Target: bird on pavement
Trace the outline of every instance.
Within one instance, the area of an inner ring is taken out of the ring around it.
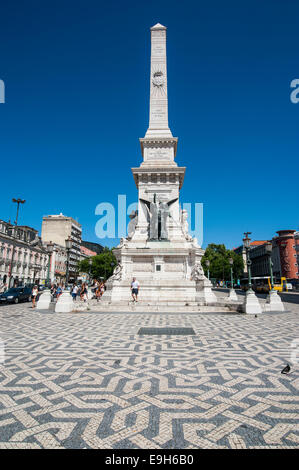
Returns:
[[[289,364],[287,364],[285,368],[284,366],[284,369],[280,372],[283,374],[288,374],[290,372],[290,368],[291,369]]]

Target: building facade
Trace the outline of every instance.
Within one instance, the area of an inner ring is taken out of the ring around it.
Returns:
[[[65,247],[54,243],[54,247],[50,259],[50,270],[49,274],[50,282],[58,284],[65,283],[66,275],[67,257],[67,253]]]
[[[97,254],[96,252],[89,249],[84,246],[81,246],[80,249],[80,261],[87,259],[93,256],[96,256]]]
[[[281,230],[277,232],[278,236],[274,237],[270,241],[272,244],[272,251],[271,256],[273,275],[276,277],[284,277],[287,279],[299,279],[299,260],[299,233],[294,230]],[[250,242],[250,247],[249,256],[252,263],[251,266],[251,273],[253,277],[259,277],[270,276],[269,257],[266,250],[267,239]],[[242,244],[241,246],[233,250],[238,254],[244,254],[244,248]],[[245,264],[246,262],[246,255],[245,257]],[[246,272],[244,269],[244,275]]]
[[[294,234],[295,246],[297,262],[297,266],[298,276],[299,278],[299,231],[296,231]]]
[[[81,243],[81,247],[84,247],[88,249],[97,254],[99,254],[103,252],[104,248],[103,246],[97,243],[93,242],[83,241],[82,239]],[[93,256],[92,254],[91,256]]]
[[[281,275],[289,279],[299,279],[298,264],[298,249],[296,249],[296,245],[297,241],[295,237],[296,230],[279,230],[277,232],[278,236],[274,237],[272,241],[278,249],[280,258],[281,268]]]
[[[78,263],[80,260],[80,250],[82,234],[82,229],[81,225],[71,217],[67,217],[61,213],[57,215],[50,215],[43,217],[41,237],[44,244],[51,241],[57,245],[65,249],[65,241],[69,236],[72,241],[72,247],[69,254],[69,282],[74,282],[78,273]]]
[[[46,249],[42,244],[39,236],[37,230],[27,226],[16,226],[2,220],[0,220],[0,286],[6,285],[11,288],[14,285],[22,285],[34,283],[38,284],[45,282],[47,278],[48,262],[48,255]]]

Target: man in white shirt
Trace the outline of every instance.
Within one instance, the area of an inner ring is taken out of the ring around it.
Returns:
[[[139,282],[137,281],[135,277],[134,277],[131,284],[131,290],[133,301],[138,301],[137,299],[140,286]]]

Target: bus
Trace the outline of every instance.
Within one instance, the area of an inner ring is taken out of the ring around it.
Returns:
[[[257,292],[264,293],[268,293],[271,289],[271,279],[269,275],[265,277],[251,277],[252,285],[252,289]],[[279,292],[288,291],[289,286],[285,277],[273,277],[274,283],[273,289]],[[248,288],[248,278],[243,278],[245,279],[241,279],[241,288],[246,291]]]

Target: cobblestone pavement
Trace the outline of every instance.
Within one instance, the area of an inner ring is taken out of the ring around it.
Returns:
[[[299,446],[298,398],[299,376],[295,358],[294,340],[299,338],[298,324],[299,312],[251,316],[231,314],[205,314],[75,313],[67,314],[39,313],[30,308],[29,303],[15,306],[0,306],[0,359],[4,359],[0,365],[0,448],[67,448],[142,449],[247,448],[290,448]],[[145,327],[192,327],[196,335],[139,335],[138,330]],[[290,375],[282,375],[281,370],[287,363],[291,364]]]

